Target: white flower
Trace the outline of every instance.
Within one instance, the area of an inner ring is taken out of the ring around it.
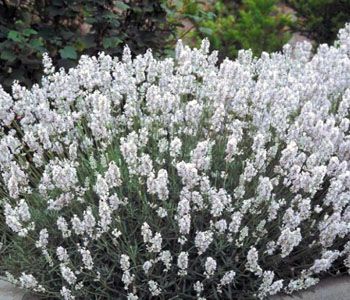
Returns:
[[[191,216],[189,213],[178,218],[179,230],[180,234],[189,234],[190,230],[191,220]]]
[[[122,277],[122,281],[124,284],[124,289],[127,290],[129,286],[134,280],[134,278],[135,276],[131,274],[129,270],[125,270],[127,271],[124,271]]]
[[[259,292],[258,295],[260,299],[264,299],[268,295],[273,295],[280,291],[282,289],[283,285],[283,280],[280,280],[273,282],[275,276],[274,272],[270,271],[264,271],[262,277],[263,277],[262,282],[259,288]]]
[[[233,282],[236,275],[236,274],[232,269],[231,271],[225,272],[225,273],[221,279],[219,284],[217,286],[217,291],[220,293],[222,293],[222,288],[223,286],[231,284]]]
[[[231,198],[224,189],[219,189],[219,191],[211,190],[209,193],[209,198],[211,205],[211,211],[210,211],[213,217],[217,217],[221,216],[225,209],[231,202]]]
[[[198,254],[200,255],[205,252],[213,240],[213,232],[209,231],[205,231],[203,232],[198,232],[196,233],[195,242],[195,246],[196,246],[198,250]]]
[[[99,203],[99,213],[100,219],[98,223],[102,230],[102,232],[107,232],[109,229],[112,222],[112,215],[111,217],[112,211],[107,202],[108,201],[102,200],[100,200]]]
[[[158,170],[158,174],[157,178],[155,178],[153,173],[150,173],[150,174],[147,180],[147,189],[150,194],[157,194],[159,198],[159,199],[163,201],[168,199],[169,192],[167,187],[168,183],[168,175],[166,170],[162,169]]]
[[[5,203],[4,211],[6,224],[15,232],[20,236],[26,236],[30,230],[34,229],[33,228],[33,224],[22,224],[24,223],[28,223],[31,217],[28,206],[24,199],[21,199],[18,205],[13,208],[9,203]]]
[[[170,155],[171,157],[175,158],[180,155],[181,152],[182,142],[178,137],[175,137],[170,143],[170,151],[169,149]]]
[[[151,239],[153,235],[153,234],[151,230],[149,225],[145,222],[145,224],[144,222],[141,228],[141,235],[142,233],[144,243],[148,243]]]
[[[205,273],[204,273],[208,279],[212,274],[213,276],[217,267],[217,265],[216,260],[211,257],[207,257],[205,263]]]
[[[137,300],[140,298],[138,296],[132,293],[129,293],[127,297],[127,300]]]
[[[38,283],[34,276],[30,274],[27,274],[23,272],[19,279],[20,283],[22,288],[29,289],[34,289],[38,284]]]
[[[170,269],[172,265],[172,256],[170,251],[168,250],[164,250],[166,251],[162,251],[159,255],[159,259],[164,263],[165,267],[164,272],[168,272]]]
[[[207,140],[208,141],[203,141],[198,143],[196,147],[196,148],[191,151],[191,163],[193,163],[197,169],[198,170],[206,170],[210,167],[211,157],[211,153],[212,143]]]
[[[60,262],[67,262],[69,260],[69,256],[66,249],[61,246],[59,246],[58,248],[57,246],[56,253],[58,258]]]
[[[231,270],[231,271],[226,272],[222,278],[221,278],[220,283],[223,287],[223,285],[227,285],[232,283],[236,275],[236,273],[235,272]]]
[[[114,161],[111,161],[109,164],[108,169],[105,174],[104,176],[106,182],[110,189],[111,188],[121,186],[122,182],[121,178],[121,174],[119,168]]]
[[[129,261],[130,259],[128,255],[122,254],[120,259],[121,269],[124,271],[128,270],[130,267],[130,263]]]
[[[161,293],[161,289],[159,287],[158,283],[152,280],[150,280],[149,282],[148,280],[149,291],[150,291],[152,296],[159,296]]]
[[[113,231],[111,232],[115,239],[116,238],[117,239],[118,238],[123,234],[117,229],[113,229],[115,230],[111,230]]]
[[[61,161],[56,164],[52,164],[48,170],[51,174],[52,182],[56,187],[63,190],[63,191],[67,191],[75,186],[78,182],[77,174],[76,169],[72,163],[68,161]]]
[[[215,226],[216,230],[218,230],[218,232],[223,233],[226,231],[227,227],[227,223],[225,219],[220,219],[222,220],[217,221],[214,226]]]
[[[178,257],[177,261],[177,265],[180,270],[178,272],[179,275],[182,276],[187,275],[188,261],[188,253],[186,252],[181,252]]]
[[[149,270],[153,265],[154,264],[150,261],[146,261],[143,265],[143,269],[146,275],[148,274]]]
[[[69,267],[62,263],[60,265],[60,269],[62,277],[66,280],[68,284],[72,285],[76,283],[77,279],[77,278],[74,273]]]
[[[57,222],[57,226],[58,228],[62,233],[63,238],[66,238],[70,236],[71,235],[71,231],[68,228],[68,224],[64,218],[60,216],[59,218],[58,216]]]
[[[193,287],[197,294],[197,296],[198,298],[203,291],[204,289],[204,286],[202,282],[198,281],[196,281],[193,286]]]
[[[182,183],[190,188],[192,188],[198,184],[200,178],[198,175],[198,170],[196,169],[194,164],[190,163],[186,163],[182,161],[177,164],[176,167],[179,175],[182,179]]]
[[[157,210],[157,214],[160,218],[164,218],[167,217],[168,213],[166,209],[162,207],[159,207]]]
[[[282,251],[281,256],[284,257],[288,256],[294,248],[296,246],[301,242],[302,238],[300,231],[300,228],[295,229],[297,230],[292,231],[288,228],[285,228],[281,233],[280,237],[279,237],[277,242],[281,247]]]
[[[13,100],[11,96],[7,93],[6,93],[2,87],[0,87],[0,108],[1,106],[0,113],[0,124],[2,124],[6,126],[9,126],[13,120],[15,116],[15,115],[12,110]]]
[[[246,268],[250,271],[254,273],[259,276],[262,274],[262,270],[258,263],[258,257],[259,259],[258,252],[255,247],[251,247],[249,251],[248,250],[247,259]]]
[[[94,265],[92,257],[90,251],[88,249],[82,248],[83,249],[79,249],[80,255],[81,253],[83,263],[85,268],[88,270],[92,270]]]
[[[94,187],[95,192],[96,192],[99,197],[104,200],[108,198],[109,194],[109,186],[107,182],[100,173],[97,176],[96,183]]]
[[[317,274],[318,273],[325,271],[326,271],[331,267],[333,262],[339,257],[339,251],[327,251],[324,253],[323,254],[321,259],[316,259],[313,265],[310,269],[312,271]]]
[[[138,173],[143,176],[146,176],[150,174],[153,170],[152,160],[148,154],[142,154],[142,155],[139,159]]]
[[[161,234],[157,232],[158,233],[155,233],[153,237],[149,240],[150,245],[147,248],[147,249],[149,252],[153,252],[157,253],[161,251],[162,247],[162,238]]]
[[[228,228],[230,232],[235,233],[237,233],[239,230],[243,216],[242,213],[238,212],[234,212],[231,216],[231,221]]]
[[[63,286],[60,291],[60,293],[64,300],[74,300],[75,298],[72,294],[71,289],[70,291],[67,287]]]
[[[45,229],[42,229],[39,234],[39,239],[36,243],[36,247],[39,248],[43,248],[44,250],[48,244],[48,240],[49,234],[48,236],[48,231],[45,227]]]

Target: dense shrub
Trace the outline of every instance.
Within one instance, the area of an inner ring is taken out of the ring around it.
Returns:
[[[49,58],[44,56],[45,76],[39,84],[27,89],[15,82],[12,95],[0,90],[1,138],[0,143],[1,196],[3,244],[0,251],[0,268],[10,281],[47,296],[68,299],[262,299],[279,291],[291,292],[314,285],[326,272],[344,272],[350,268],[349,222],[350,166],[350,25],[340,32],[337,46],[322,45],[314,56],[308,43],[300,44],[293,50],[286,45],[281,53],[264,54],[258,59],[254,59],[251,51],[240,51],[236,61],[227,60],[217,66],[217,52],[208,53],[209,44],[205,39],[200,49],[193,50],[179,42],[176,48],[176,59],[156,60],[150,51],[133,59],[126,47],[121,60],[102,54],[97,57],[82,56],[76,68],[56,72]]]
[[[349,21],[350,11],[350,1],[346,0],[286,0],[286,3],[296,10],[298,19],[296,26],[296,30],[301,32],[318,43],[333,43],[336,38],[338,30],[343,27],[345,23]]]
[[[260,55],[262,51],[270,52],[280,50],[290,37],[289,27],[292,23],[289,16],[278,11],[277,6],[278,1],[274,0],[269,0],[215,1],[213,6],[205,7],[195,0],[188,0],[183,2],[182,16],[187,17],[195,27],[188,34],[189,39],[194,40],[194,44],[200,45],[200,41],[207,36],[214,49],[220,49],[220,58],[230,57],[231,58],[236,58],[239,49],[251,49],[254,55]]]
[[[173,29],[166,21],[166,13],[163,7],[163,1],[159,0],[154,1],[142,0],[121,1],[103,0],[75,0],[71,1],[61,0],[48,1],[44,0],[31,0],[25,1],[5,0],[0,2],[0,81],[7,90],[15,78],[29,86],[34,82],[38,82],[41,76],[41,65],[42,53],[48,52],[51,57],[56,57],[55,63],[60,67],[70,67],[75,65],[81,54],[95,55],[102,50],[112,55],[120,55],[126,42],[134,53],[144,53],[148,48],[152,48],[155,53],[161,52],[165,49],[167,41]]]

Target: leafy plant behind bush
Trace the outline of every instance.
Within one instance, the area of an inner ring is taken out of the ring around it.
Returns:
[[[277,5],[278,1],[274,0],[243,0],[243,9],[240,10],[239,15],[235,29],[235,36],[240,44],[239,49],[251,49],[255,55],[260,55],[263,51],[270,52],[281,50],[283,45],[287,42],[290,37],[290,32],[288,27],[291,23],[290,17],[277,11]]]
[[[95,55],[100,51],[115,55],[120,55],[124,44],[128,44],[134,53],[142,53],[151,47],[156,54],[165,50],[167,41],[173,29],[166,21],[166,14],[161,1],[135,0],[128,1],[94,0],[75,0],[71,1],[59,0],[48,1],[44,0],[27,1],[5,0],[0,2],[0,81],[7,90],[15,78],[29,86],[34,82],[38,82],[42,74],[40,66],[43,52],[47,52],[54,58],[58,66],[67,68],[74,66],[82,53],[91,55]]]
[[[182,11],[186,12],[183,17],[187,17],[194,24],[194,30],[191,30],[188,36],[190,40],[194,38],[194,44],[199,45],[201,40],[206,37],[210,40],[212,47],[219,50],[221,58],[229,57],[233,58],[236,57],[239,49],[251,49],[254,55],[260,55],[262,51],[270,52],[280,50],[290,37],[289,27],[291,23],[289,16],[278,12],[276,4],[279,2],[275,0],[259,0],[229,1],[216,1],[213,6],[206,7],[200,2],[193,0],[183,1]]]
[[[336,38],[339,29],[343,27],[345,23],[350,20],[350,1],[346,0],[286,0],[286,3],[296,10],[298,18],[298,21],[296,25],[296,30],[316,41],[318,44],[323,43],[333,43]]]

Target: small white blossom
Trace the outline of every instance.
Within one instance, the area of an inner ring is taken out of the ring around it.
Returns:
[[[174,158],[175,158],[180,155],[181,152],[182,142],[178,137],[175,137],[170,143],[170,156]]]
[[[178,272],[179,275],[182,276],[187,275],[188,261],[188,253],[186,252],[181,252],[178,257],[177,261],[177,265],[180,270]]]
[[[150,280],[149,282],[148,280],[149,291],[150,291],[152,296],[159,296],[161,293],[161,289],[159,287],[158,283],[152,280]]]
[[[230,285],[233,282],[236,275],[236,274],[232,269],[231,271],[225,272],[225,273],[221,279],[219,285],[218,283],[217,289],[219,293],[222,293],[222,287],[226,285]]]
[[[69,285],[72,285],[76,283],[77,279],[77,278],[74,273],[69,267],[62,263],[60,265],[60,269],[62,276],[66,281]]]
[[[150,261],[146,261],[143,265],[143,269],[146,275],[148,274],[150,269],[153,265],[154,264]]]
[[[168,272],[170,269],[172,265],[172,256],[170,252],[171,251],[166,250],[164,251],[163,251],[159,254],[159,258],[163,263],[165,266],[164,272]]]
[[[130,268],[130,264],[129,260],[130,260],[129,256],[128,256],[124,254],[122,254],[120,260],[121,267],[123,271],[125,271],[129,269]]]
[[[33,288],[37,287],[38,283],[34,276],[30,274],[22,273],[22,274],[19,279],[20,283],[22,288],[31,289],[35,289]]]
[[[75,298],[72,294],[71,290],[70,290],[66,287],[64,285],[60,291],[60,293],[64,300],[74,300]]]
[[[255,247],[251,247],[249,251],[248,250],[247,259],[246,268],[250,271],[259,276],[262,274],[262,270],[258,263],[258,257],[259,259],[258,252]]]
[[[195,246],[196,246],[198,250],[198,254],[200,255],[205,252],[213,240],[213,232],[209,231],[206,231],[202,232],[197,232],[195,239]]]
[[[204,273],[206,276],[208,278],[214,274],[216,270],[217,266],[216,260],[211,257],[207,257],[206,261],[205,262],[205,273]]]
[[[58,258],[60,262],[68,262],[69,258],[69,256],[67,250],[61,246],[59,246],[58,248],[57,246],[56,253]]]
[[[296,246],[300,243],[302,239],[300,231],[300,228],[295,229],[297,230],[292,231],[288,228],[287,228],[282,231],[277,243],[281,246],[282,252],[281,256],[284,257],[288,256],[294,248]]]
[[[81,253],[83,263],[85,268],[88,270],[92,270],[94,265],[92,257],[90,251],[87,249],[81,248],[83,249],[79,249],[80,255]]]

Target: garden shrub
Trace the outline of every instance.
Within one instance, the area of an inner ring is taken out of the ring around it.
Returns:
[[[260,58],[254,58],[251,51],[240,51],[236,60],[225,60],[218,66],[216,51],[209,53],[209,42],[204,40],[200,48],[192,50],[178,41],[174,58],[158,60],[149,51],[132,59],[129,47],[125,48],[121,59],[101,53],[96,57],[82,56],[76,68],[56,70],[47,54],[43,60],[45,76],[29,90],[14,82],[11,95],[0,90],[0,114],[1,130],[0,147],[2,240],[0,270],[10,281],[47,297],[67,299],[261,299],[281,291],[289,293],[315,285],[323,275],[349,272],[350,260],[349,222],[350,168],[350,24],[339,32],[339,41],[333,46],[321,45],[313,55],[309,43],[298,44],[295,49],[285,45],[282,53],[262,54]]]
[[[199,45],[203,38],[207,37],[214,49],[219,49],[220,60],[226,57],[235,58],[240,49],[251,49],[254,55],[260,55],[262,51],[273,52],[281,49],[291,36],[289,27],[292,23],[289,16],[278,11],[276,0],[267,0],[219,1],[215,1],[212,7],[204,7],[198,1],[192,0],[188,0],[183,2],[182,16],[187,17],[194,24],[194,29],[189,32],[188,38],[194,40],[194,44]]]
[[[42,53],[47,52],[54,58],[57,66],[66,68],[75,66],[81,54],[95,55],[102,50],[112,55],[120,55],[126,42],[135,54],[144,53],[148,48],[152,48],[155,53],[162,53],[166,47],[167,41],[175,31],[166,21],[166,14],[162,0],[151,1],[147,0],[115,1],[109,0],[75,0],[71,1],[61,0],[49,1],[45,0],[25,1],[5,0],[0,2],[0,81],[8,91],[13,80],[19,80],[28,86],[34,82],[38,82],[42,76],[41,67]]]
[[[295,9],[298,17],[298,21],[295,25],[295,29],[318,43],[333,43],[337,36],[339,29],[343,27],[345,23],[349,21],[350,11],[350,1],[346,0],[286,0],[286,3],[294,9]]]

